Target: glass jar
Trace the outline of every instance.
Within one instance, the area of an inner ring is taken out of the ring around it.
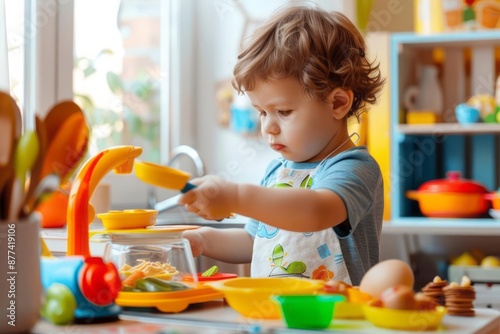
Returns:
[[[170,232],[158,231],[155,233],[133,233],[124,231],[108,233],[109,242],[106,246],[105,255],[106,260],[114,263],[120,274],[122,282],[133,274],[138,278],[153,277],[169,281],[189,281],[195,284],[198,282],[194,260],[188,240],[183,238],[181,232]],[[142,271],[141,275],[137,275],[137,271]]]

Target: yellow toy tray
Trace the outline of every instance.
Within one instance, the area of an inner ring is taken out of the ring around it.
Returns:
[[[191,304],[205,302],[218,299],[222,299],[225,295],[221,292],[217,291],[209,286],[203,284],[199,284],[188,290],[168,292],[130,292],[120,291],[115,301],[116,304],[123,307],[156,307],[159,311],[167,313],[167,312],[176,313],[183,311]],[[189,285],[189,283],[183,281],[184,284]]]

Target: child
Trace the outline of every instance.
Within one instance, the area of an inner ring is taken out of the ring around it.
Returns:
[[[293,6],[280,10],[254,36],[253,40],[240,54],[234,69],[233,87],[240,93],[246,93],[260,116],[262,134],[272,149],[280,153],[283,157],[270,163],[260,185],[238,184],[213,176],[207,176],[191,181],[199,187],[186,193],[179,202],[189,210],[206,219],[218,220],[235,213],[251,218],[243,229],[218,229],[206,227],[183,233],[190,242],[194,256],[203,255],[226,262],[239,263],[251,262],[251,277],[274,277],[291,276],[326,280],[340,280],[352,285],[358,285],[365,272],[379,261],[379,244],[382,225],[383,206],[383,183],[379,166],[364,147],[356,147],[347,130],[347,117],[358,117],[367,103],[374,103],[383,83],[378,67],[366,59],[364,40],[354,25],[343,14],[302,6]]]

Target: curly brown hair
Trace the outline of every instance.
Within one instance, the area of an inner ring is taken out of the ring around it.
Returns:
[[[234,68],[232,86],[240,93],[253,90],[257,80],[275,79],[291,77],[297,78],[304,88],[307,97],[324,100],[335,87],[353,91],[353,104],[347,116],[359,116],[366,108],[366,104],[374,104],[384,82],[379,69],[379,64],[369,61],[365,56],[365,42],[359,31],[346,16],[338,12],[328,12],[318,7],[309,7],[301,5],[294,5],[281,9],[272,16],[270,20],[256,31],[250,43],[238,56],[238,60]]]

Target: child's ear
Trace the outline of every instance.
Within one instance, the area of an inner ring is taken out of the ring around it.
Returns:
[[[341,88],[336,88],[327,96],[327,101],[332,107],[333,116],[337,119],[343,119],[348,113],[352,106],[353,100],[353,94],[352,90],[345,90]]]

